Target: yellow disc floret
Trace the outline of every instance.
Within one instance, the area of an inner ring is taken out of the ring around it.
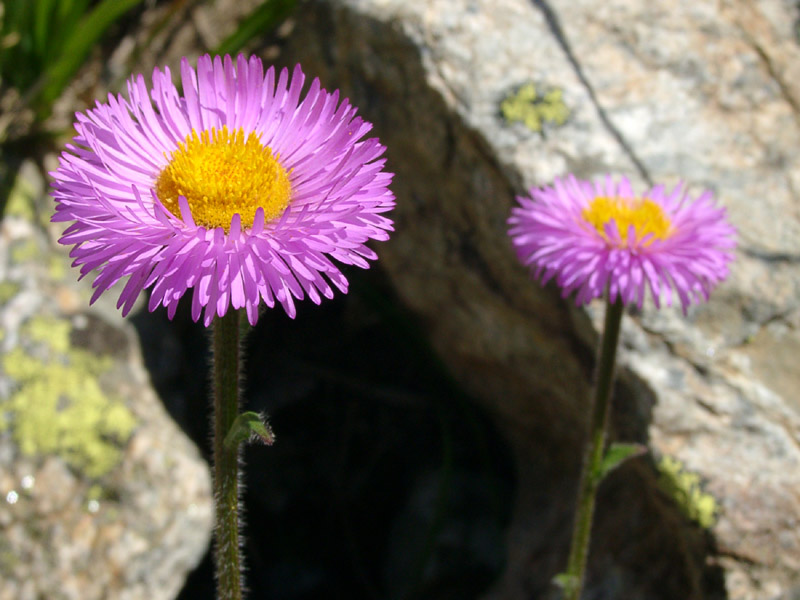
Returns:
[[[285,209],[290,199],[291,189],[288,174],[269,147],[262,145],[257,135],[252,132],[246,135],[242,128],[230,132],[226,126],[219,130],[214,128],[197,133],[194,129],[171,155],[168,164],[157,177],[155,187],[156,194],[165,207],[174,215],[180,217],[179,196],[185,196],[195,224],[209,228],[222,227],[227,234],[234,214],[240,214],[242,228],[252,227],[258,207],[263,207],[265,222],[278,217]]]
[[[629,242],[628,238],[629,228],[633,226],[636,240],[640,240],[644,237],[650,235],[647,244],[653,241],[666,239],[671,233],[671,225],[670,221],[659,204],[647,198],[614,198],[600,196],[593,199],[590,203],[582,212],[582,216],[605,240],[609,241],[604,228],[611,220],[615,221],[623,245],[627,246]]]

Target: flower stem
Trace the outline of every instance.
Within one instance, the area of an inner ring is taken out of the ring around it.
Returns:
[[[599,353],[597,369],[597,379],[592,410],[589,438],[585,453],[578,493],[576,515],[565,579],[565,600],[579,600],[583,586],[590,539],[597,488],[602,478],[602,464],[604,456],[607,425],[611,402],[611,391],[614,374],[616,354],[624,305],[619,299],[613,303],[609,301],[606,307],[605,323]]]
[[[238,311],[228,310],[224,316],[215,318],[213,324],[214,443],[214,486],[216,515],[215,534],[215,556],[218,600],[242,600],[242,573],[240,555],[239,526],[239,475],[240,443],[226,449],[224,441],[239,413],[239,377],[240,331]]]

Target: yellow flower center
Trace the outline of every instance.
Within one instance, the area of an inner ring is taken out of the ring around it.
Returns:
[[[600,235],[608,241],[605,231],[605,227],[611,220],[615,221],[623,245],[627,246],[629,242],[628,238],[629,228],[633,226],[635,233],[635,239],[641,240],[645,236],[650,235],[647,245],[653,241],[666,239],[671,233],[671,224],[660,205],[647,198],[611,198],[602,196],[594,198],[591,202],[582,212],[582,217],[597,230]]]
[[[285,209],[290,199],[291,189],[288,174],[269,147],[262,145],[255,133],[246,134],[242,128],[230,132],[226,126],[219,131],[214,128],[197,133],[194,129],[172,154],[167,165],[157,177],[155,188],[158,198],[172,214],[180,218],[179,196],[185,196],[195,223],[206,228],[222,227],[227,234],[234,214],[239,213],[243,230],[253,225],[257,208],[263,207],[265,222],[278,217]]]

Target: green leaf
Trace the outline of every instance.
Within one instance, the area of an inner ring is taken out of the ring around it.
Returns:
[[[608,447],[602,461],[599,466],[595,476],[598,483],[604,479],[608,474],[628,459],[645,454],[647,449],[643,444],[637,444],[613,443]]]
[[[267,445],[273,445],[275,437],[264,416],[255,412],[244,412],[237,417],[225,438],[224,445],[227,450],[234,450],[241,444],[249,441],[258,440]]]

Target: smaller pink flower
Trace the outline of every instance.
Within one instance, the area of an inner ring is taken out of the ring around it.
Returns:
[[[657,307],[664,301],[670,306],[676,292],[685,313],[691,304],[706,300],[714,287],[727,277],[735,246],[735,230],[727,220],[725,209],[716,205],[711,192],[707,191],[696,198],[689,197],[680,184],[668,193],[663,186],[656,186],[643,195],[634,194],[629,180],[623,177],[617,183],[608,175],[604,182],[590,183],[570,175],[562,179],[556,179],[553,186],[530,190],[531,197],[518,197],[520,206],[514,208],[508,221],[513,245],[521,262],[531,267],[534,277],[543,284],[554,277],[565,298],[576,291],[576,304],[582,305],[607,293],[612,303],[619,298],[626,304],[634,302],[641,308],[648,286]]]

